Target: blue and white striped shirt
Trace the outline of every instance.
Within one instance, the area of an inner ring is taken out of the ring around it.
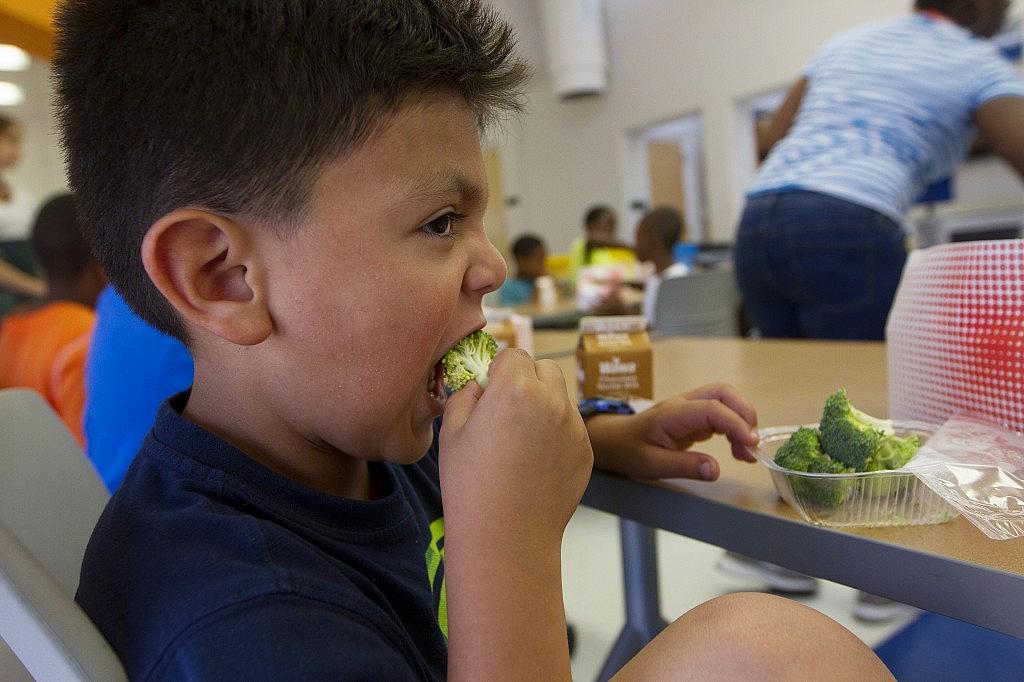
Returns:
[[[750,196],[788,189],[803,189],[835,196],[878,211],[901,223],[913,200],[930,184],[951,174],[964,157],[973,135],[973,112],[982,104],[1001,97],[1024,97],[1024,80],[988,41],[981,40],[951,22],[920,14],[857,28],[828,41],[804,72],[808,85],[799,112],[787,136],[774,147],[749,192]]]

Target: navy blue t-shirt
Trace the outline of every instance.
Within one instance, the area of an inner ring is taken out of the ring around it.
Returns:
[[[444,679],[446,672],[446,613],[443,560],[443,524],[435,442],[427,456],[414,465],[371,464],[375,477],[384,483],[386,495],[375,501],[352,501],[320,493],[273,472],[180,415],[188,396],[182,393],[165,403],[123,482],[102,515],[87,548],[76,599],[119,655],[131,679]]]

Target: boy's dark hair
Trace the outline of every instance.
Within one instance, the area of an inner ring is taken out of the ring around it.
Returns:
[[[614,218],[615,215],[613,210],[609,207],[605,205],[598,205],[588,208],[584,217],[584,226],[589,227],[604,217],[609,217]]]
[[[449,91],[465,98],[482,128],[506,112],[519,112],[528,68],[515,54],[515,38],[510,28],[479,0],[191,0],[187,2],[105,0],[65,0],[56,15],[55,72],[58,111],[70,182],[78,201],[85,233],[113,284],[135,311],[158,328],[188,342],[184,324],[146,276],[141,258],[141,242],[152,222],[178,207],[195,206],[226,215],[246,214],[285,228],[304,209],[312,183],[325,164],[355,149],[383,125],[402,104],[428,92]]]
[[[6,133],[8,129],[16,124],[17,122],[15,119],[7,115],[0,113],[0,134]]]
[[[35,255],[50,282],[73,283],[95,260],[83,235],[72,196],[68,194],[60,194],[46,201],[36,216],[31,238],[31,245]]]
[[[670,251],[679,240],[684,230],[684,222],[682,216],[676,209],[669,207],[658,207],[647,213],[642,219],[643,226],[648,229],[657,242]]]
[[[512,255],[516,258],[524,258],[530,256],[538,250],[544,248],[544,242],[538,237],[531,234],[527,234],[516,239],[512,246]]]

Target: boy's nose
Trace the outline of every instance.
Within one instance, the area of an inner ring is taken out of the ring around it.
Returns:
[[[464,279],[464,291],[468,294],[483,295],[496,290],[503,284],[507,275],[507,270],[505,262],[501,255],[491,242],[485,238],[480,240],[479,245],[474,253]]]

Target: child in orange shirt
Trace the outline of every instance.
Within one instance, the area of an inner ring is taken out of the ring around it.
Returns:
[[[0,321],[0,388],[24,387],[36,390],[49,402],[79,442],[83,443],[82,428],[85,356],[94,320],[93,306],[106,279],[82,236],[71,194],[55,196],[43,206],[36,219],[31,240],[32,246],[47,276],[48,294],[44,300],[21,305]]]

